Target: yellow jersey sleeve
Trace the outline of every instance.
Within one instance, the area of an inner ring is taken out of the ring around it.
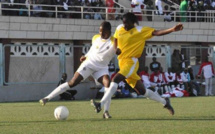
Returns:
[[[143,27],[141,31],[142,36],[144,40],[147,40],[153,37],[152,33],[156,30],[155,29],[150,27]]]
[[[121,25],[118,25],[113,36],[113,37],[117,39],[119,35],[119,30],[123,28],[123,24],[119,24]]]
[[[118,29],[116,29],[114,34],[113,37],[117,39],[118,37]]]

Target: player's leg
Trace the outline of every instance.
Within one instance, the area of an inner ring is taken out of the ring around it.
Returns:
[[[162,103],[164,106],[164,108],[167,108],[169,110],[170,114],[174,115],[174,110],[170,104],[170,102],[168,98],[163,99],[165,98],[163,98],[159,95],[149,89],[145,89],[143,83],[142,84],[141,80],[137,80],[136,84],[134,88],[137,92],[138,93],[145,96],[146,97],[152,100]]]
[[[125,59],[119,60],[119,66],[120,70],[113,78],[111,83],[110,84],[109,89],[104,95],[100,102],[101,103],[98,103],[94,101],[92,101],[92,103],[95,107],[97,109],[97,113],[101,111],[101,107],[103,107],[106,102],[111,99],[112,96],[116,91],[118,87],[118,83],[124,80],[128,77],[130,77],[130,74],[131,76],[133,72],[137,72],[139,66],[138,59],[134,58],[130,59]]]
[[[60,85],[51,92],[50,94],[39,101],[41,104],[42,105],[44,106],[48,101],[69,89],[75,86],[80,83],[83,79],[86,79],[91,73],[92,75],[93,70],[92,70],[86,66],[89,65],[85,62],[81,64],[81,65],[75,73],[72,79],[68,82],[66,82]]]
[[[102,84],[103,84],[104,88],[104,94],[109,90],[110,80],[109,76],[107,75],[108,74],[104,75],[97,80]],[[111,115],[109,114],[109,110],[111,102],[111,99],[107,101],[104,105],[104,107],[103,118],[107,118],[105,119],[111,118]]]
[[[83,80],[83,76],[79,73],[77,72],[76,71],[72,79],[68,82],[66,82],[60,85],[56,88],[47,96],[40,100],[41,105],[45,105],[48,101],[59,95],[67,90],[69,90],[71,88],[75,86]]]
[[[108,73],[109,75],[108,68],[104,68],[102,69],[96,69],[99,70],[93,73],[93,77],[105,87],[104,89],[105,91],[104,95],[108,92],[110,83],[110,79]],[[104,112],[103,117],[106,118],[111,118],[111,115],[110,117],[108,110],[109,112],[109,110],[111,99],[107,100],[104,104]],[[93,100],[91,100],[92,105],[95,107],[95,110],[97,113],[101,111],[101,107],[100,103],[97,103]]]
[[[115,93],[118,87],[118,83],[124,80],[125,78],[125,76],[121,75],[123,74],[117,73],[113,78],[112,82],[110,83],[109,90],[105,94],[100,102],[102,107],[104,105],[106,101],[111,100],[112,95]]]
[[[109,88],[104,95],[99,103],[94,101],[95,100],[91,100],[91,104],[95,107],[96,112],[99,113],[101,111],[101,107],[103,107],[107,101],[111,100],[112,95],[115,93],[118,87],[118,83],[126,78],[122,75],[123,74],[117,73],[113,78],[112,82],[110,84]]]

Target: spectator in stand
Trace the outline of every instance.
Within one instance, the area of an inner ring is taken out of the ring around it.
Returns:
[[[54,5],[58,5],[63,7],[58,7],[58,11],[68,11],[68,7],[70,2],[69,0],[55,0],[53,1]],[[61,18],[68,18],[69,16],[69,14],[67,13],[58,13],[58,17]]]
[[[91,4],[89,1],[86,1],[85,4],[86,8],[84,8],[84,12],[87,12],[85,13],[84,14],[84,19],[93,19],[91,18],[95,16],[92,15],[92,12],[94,12],[92,8],[90,8]]]
[[[183,89],[184,89],[184,82],[183,84],[184,79],[185,79],[183,75],[182,75],[180,70],[178,70],[175,74],[175,83],[174,81],[175,85],[175,86],[179,87]]]
[[[188,71],[190,75],[191,83],[194,89],[196,89],[198,97],[199,96],[201,95],[200,87],[198,82],[196,82],[193,72],[193,70],[191,66],[188,66]]]
[[[141,78],[141,80],[143,83],[145,88],[147,88],[151,87],[151,83],[149,79],[148,69],[147,65],[145,68],[144,66],[143,72],[142,70],[139,74]]]
[[[152,12],[154,12],[149,10],[154,10],[153,3],[153,1],[152,0],[148,0],[146,4],[146,9],[147,9],[146,13],[147,15],[147,19],[148,21],[152,21]]]
[[[172,88],[176,87],[174,85],[175,77],[175,73],[173,73],[171,67],[170,69],[169,67],[167,72],[165,72],[165,76],[167,83],[169,92],[172,92]]]
[[[181,71],[181,66],[180,66],[182,62],[180,57],[179,50],[175,49],[173,52],[172,56],[170,57],[172,57],[171,61],[172,65],[172,72],[175,73],[179,71]]]
[[[188,4],[187,0],[181,0],[180,7],[180,21],[182,22],[186,22],[187,21],[187,17],[185,16],[187,16]]]
[[[190,96],[191,95],[195,94],[193,95],[197,96],[197,91],[193,91],[192,85],[191,82],[190,75],[187,68],[183,69],[183,72],[181,74],[183,77],[184,78],[183,81],[185,87],[184,88],[188,93],[189,91]]]
[[[2,6],[5,8],[11,9],[18,8],[16,7],[18,6],[13,3],[18,3],[18,1],[16,0],[9,0],[6,2],[10,4],[4,5]],[[13,16],[17,16],[18,15],[18,11],[14,10],[5,10],[3,13],[7,15]]]
[[[164,14],[164,21],[171,22],[172,20],[172,16],[170,16],[174,14],[174,13],[169,11],[169,7],[170,6],[166,5],[164,7],[165,10],[163,14]]]
[[[159,70],[160,74],[160,77],[159,75],[161,82],[160,81],[161,85],[162,89],[163,87],[163,93],[166,92],[164,93],[170,92],[167,87],[167,81],[165,75],[165,74],[162,67],[161,66]]]
[[[33,11],[32,15],[36,17],[41,17],[41,11],[42,13],[41,9],[42,11],[42,6],[34,5],[33,6],[33,10],[36,10],[34,11]],[[35,2],[35,4],[36,4],[36,3]]]
[[[161,0],[155,0],[155,4],[156,8],[158,11],[156,11],[156,14],[161,15],[163,15],[162,3]]]
[[[211,7],[212,7],[214,11],[215,7],[215,0],[213,0],[211,3]]]
[[[180,55],[181,61],[181,69],[185,69],[187,65],[186,66],[186,62],[189,60],[186,60],[185,56],[184,51],[181,51]]]
[[[190,0],[189,3],[189,8],[188,8],[190,12],[191,10],[190,16],[191,16],[190,20],[191,22],[195,22],[195,12],[193,11],[196,11],[197,6],[197,2],[194,0]]]
[[[77,94],[77,90],[66,90],[65,92],[59,95],[60,96],[60,100],[75,100],[75,97],[73,97]],[[67,74],[65,73],[63,73],[61,79],[58,84],[57,86],[58,86],[66,82],[67,78]]]
[[[97,20],[102,20],[102,17],[100,13],[99,14],[100,10],[101,9],[96,9],[96,12],[94,14],[94,19]]]
[[[159,74],[160,74],[158,70],[157,70],[153,72],[152,72],[149,78],[150,78],[150,82],[152,83],[150,83],[153,88],[155,88],[155,92],[158,92],[159,88],[158,86],[158,82],[160,82],[159,79]]]
[[[108,20],[114,20],[115,18],[115,14],[114,16],[115,11],[114,6],[114,1],[112,0],[106,0],[106,5],[108,8]]]
[[[164,89],[164,84],[163,86],[165,79],[164,81],[163,73],[159,73],[161,72],[159,70],[155,70],[150,76],[150,78],[151,86],[155,88],[155,92],[157,92],[161,95],[165,92]]]
[[[137,16],[138,20],[138,21],[142,21],[142,9],[144,9],[144,0],[132,0],[131,2],[131,6],[133,9],[133,13]]]
[[[27,16],[28,12],[27,14],[27,11],[23,11],[27,9],[28,8],[24,5],[19,5],[19,10],[20,8],[19,12],[19,16]],[[21,4],[25,4],[25,1],[27,0],[20,0],[19,3]],[[3,5],[2,4],[2,6],[3,6]],[[2,10],[2,12],[3,12],[3,11]]]
[[[201,73],[203,72],[205,80],[206,85],[205,86],[205,96],[209,96],[207,95],[213,96],[212,89],[212,78],[215,74],[214,72],[214,68],[212,62],[209,61],[207,56],[206,58],[205,56],[204,62],[201,64],[197,77],[200,77]]]
[[[105,7],[105,6],[102,0],[99,0],[97,4],[97,7]]]
[[[161,66],[161,65],[157,60],[156,62],[156,57],[153,57],[152,60],[153,60],[150,64],[150,69],[153,73],[155,70],[159,70]]]

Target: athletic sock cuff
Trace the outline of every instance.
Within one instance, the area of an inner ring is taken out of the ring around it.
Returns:
[[[148,90],[151,90],[149,89],[145,89],[145,92],[144,97],[148,97]]]
[[[118,84],[114,82],[111,82],[110,87],[118,88]]]

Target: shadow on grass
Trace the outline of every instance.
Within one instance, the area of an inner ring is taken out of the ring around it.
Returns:
[[[215,118],[209,118],[211,119],[207,118],[209,119],[201,118],[173,118],[163,119],[159,119],[155,118],[157,119],[147,118],[143,118],[141,119],[115,119],[113,120],[118,120],[133,121],[139,121],[143,120],[148,121],[215,121]]]
[[[12,121],[14,122],[6,121],[2,121],[0,122],[0,126],[9,126],[14,125],[14,126],[18,125],[31,124],[39,124],[43,123],[54,124],[58,123],[59,125],[59,123],[64,124],[62,123],[83,122],[96,122],[111,121],[115,121],[113,122],[118,121],[215,121],[215,117],[211,117],[213,118],[208,119],[210,118],[165,118],[167,119],[163,118],[162,119],[157,118],[155,119],[151,118],[147,118],[131,119],[126,118],[124,119],[119,118],[105,119],[98,118],[98,119],[93,118],[92,120],[92,118],[86,119],[71,119],[59,121],[57,120],[51,120],[35,121]]]

